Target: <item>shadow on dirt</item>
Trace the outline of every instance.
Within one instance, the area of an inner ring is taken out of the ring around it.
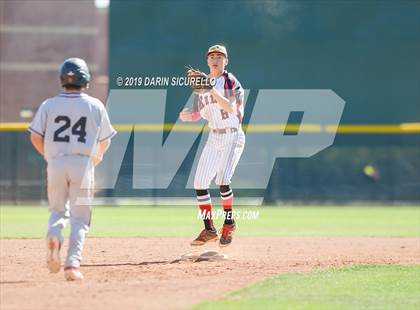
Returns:
[[[202,253],[188,253],[181,256],[181,258],[170,261],[169,260],[157,261],[148,261],[137,263],[119,263],[97,264],[82,264],[81,267],[108,267],[129,266],[135,266],[158,265],[162,265],[180,263],[194,263],[214,261],[220,261],[225,260],[228,258],[226,254],[220,253],[216,251],[207,251]]]

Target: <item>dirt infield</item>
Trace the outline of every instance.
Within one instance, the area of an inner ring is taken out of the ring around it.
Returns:
[[[314,270],[356,264],[400,264],[405,265],[420,264],[420,238],[268,238],[236,238],[232,246],[221,251],[230,257],[225,261],[181,260],[182,256],[193,251],[188,244],[190,240],[183,238],[164,238],[88,239],[82,269],[86,279],[80,283],[71,283],[64,281],[63,272],[56,274],[49,274],[45,266],[45,256],[44,240],[0,240],[0,309],[176,309],[189,307],[200,302],[221,297],[229,292],[254,283],[271,276],[293,272],[306,272]],[[214,244],[204,249],[220,251]]]

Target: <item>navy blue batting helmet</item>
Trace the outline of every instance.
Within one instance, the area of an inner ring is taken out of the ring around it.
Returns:
[[[60,70],[60,75],[61,85],[64,87],[86,87],[90,80],[90,75],[88,67],[86,63],[83,59],[79,58],[68,58],[62,63]]]

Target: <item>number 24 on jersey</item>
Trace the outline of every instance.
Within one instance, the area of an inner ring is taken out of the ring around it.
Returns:
[[[86,143],[86,124],[87,118],[83,116],[79,118],[79,120],[72,125],[69,117],[62,115],[58,116],[54,119],[54,123],[63,124],[54,132],[53,141],[58,142],[70,142],[70,135],[66,134],[67,129],[71,127],[71,134],[78,137],[77,141],[82,143]]]

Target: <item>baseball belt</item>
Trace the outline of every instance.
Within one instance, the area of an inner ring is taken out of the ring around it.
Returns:
[[[212,129],[213,134],[214,133],[221,134],[225,134],[230,132],[233,133],[238,131],[238,128],[222,128],[218,129]]]

